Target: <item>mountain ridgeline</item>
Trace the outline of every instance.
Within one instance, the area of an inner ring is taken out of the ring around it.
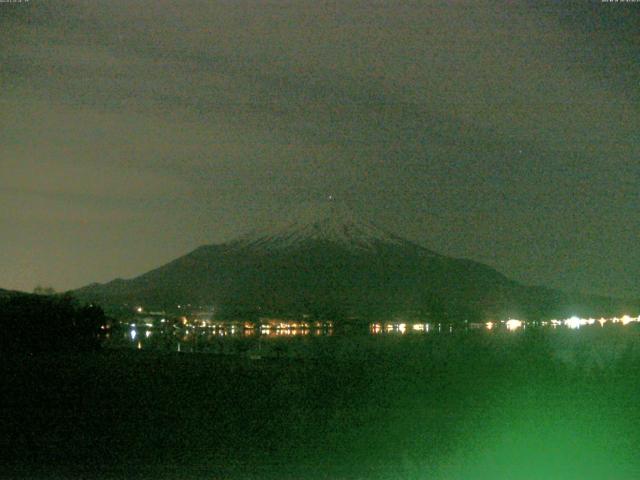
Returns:
[[[99,303],[107,307],[128,304],[173,310],[178,304],[213,305],[218,318],[252,319],[263,317],[309,318],[358,321],[393,319],[451,321],[481,321],[513,317],[538,319],[576,315],[593,316],[621,314],[636,306],[612,298],[569,294],[549,288],[525,286],[509,279],[492,268],[477,262],[444,256],[345,213],[331,209],[323,214],[295,220],[284,225],[249,234],[227,243],[203,246],[163,266],[129,280],[118,279],[105,284],[91,284],[72,293],[80,299]]]

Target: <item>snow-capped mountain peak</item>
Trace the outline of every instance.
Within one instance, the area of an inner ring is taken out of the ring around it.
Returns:
[[[237,246],[271,250],[292,247],[313,241],[330,243],[353,249],[361,249],[372,250],[383,244],[401,245],[409,242],[391,233],[334,201],[329,201],[324,204],[309,207],[291,216],[284,221],[275,223],[265,228],[256,230],[239,238],[233,245]]]

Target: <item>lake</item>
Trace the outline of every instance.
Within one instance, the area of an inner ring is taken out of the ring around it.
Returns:
[[[324,479],[640,479],[640,409],[636,406],[640,384],[640,333],[637,323],[610,322],[573,329],[568,326],[447,330],[389,329],[388,333],[363,332],[351,335],[337,331],[296,335],[223,335],[190,331],[197,339],[179,337],[185,332],[163,332],[137,327],[133,337],[130,326],[113,334],[111,347],[96,353],[11,357],[0,363],[2,381],[0,444],[3,460],[2,478]],[[263,356],[249,355],[257,347]]]

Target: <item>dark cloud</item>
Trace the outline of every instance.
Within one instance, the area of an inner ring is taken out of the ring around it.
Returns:
[[[636,212],[639,171],[637,5],[588,2],[499,4],[494,2],[435,4],[424,2],[297,2],[293,3],[177,1],[32,2],[0,5],[3,127],[0,148],[0,226],[12,234],[0,238],[0,286],[27,289],[46,282],[62,289],[139,273],[205,243],[220,241],[267,221],[274,212],[333,193],[382,223],[441,252],[487,262],[518,280],[581,290],[637,296],[640,251],[633,235],[640,227]]]

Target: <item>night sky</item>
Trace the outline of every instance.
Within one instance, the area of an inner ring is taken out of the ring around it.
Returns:
[[[441,253],[485,262],[518,281],[580,291],[640,297],[640,34],[640,3],[562,2],[277,2],[128,0],[88,1],[33,1],[0,5],[0,288],[32,290],[38,283],[61,290],[143,273],[204,244],[227,240],[308,202],[320,202],[331,194],[385,227]]]

